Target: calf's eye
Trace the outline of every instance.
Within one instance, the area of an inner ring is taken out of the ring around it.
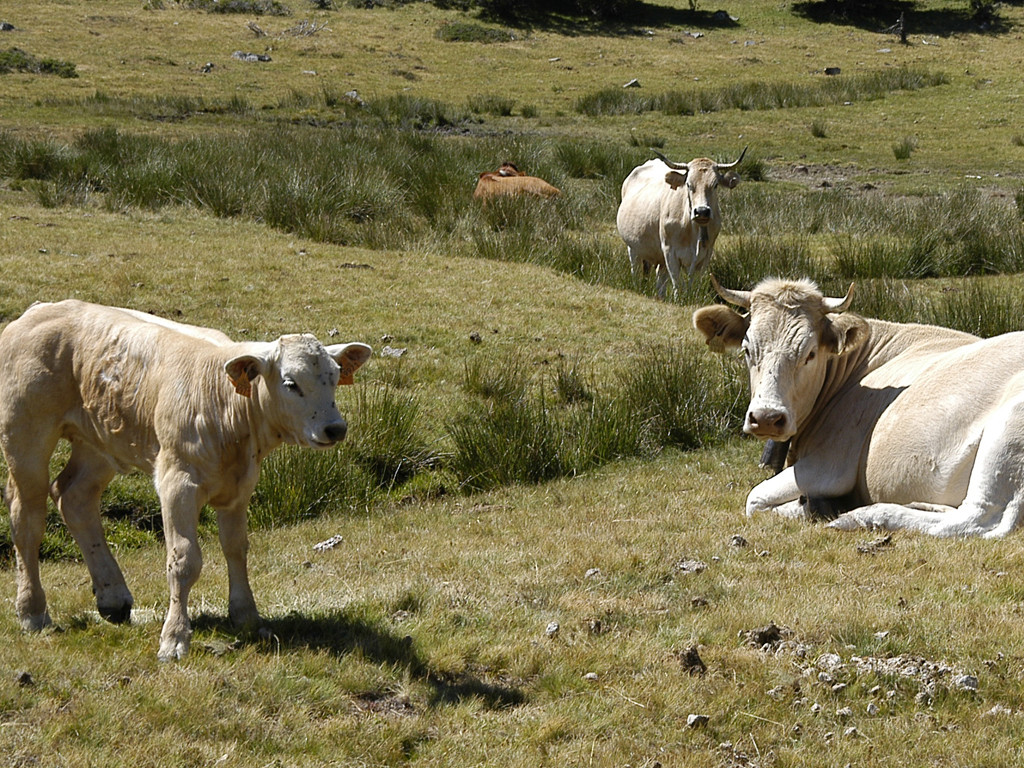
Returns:
[[[289,379],[285,379],[283,383],[284,387],[290,391],[302,396],[302,391],[298,384],[293,380]]]

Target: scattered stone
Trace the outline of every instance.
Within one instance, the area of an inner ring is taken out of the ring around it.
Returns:
[[[700,608],[707,607],[709,603],[705,597],[701,596],[695,596],[690,600],[691,607],[696,608]]]
[[[831,688],[832,692],[835,694],[841,693],[843,691],[847,688],[847,683],[835,683]]]
[[[384,334],[380,337],[380,341],[385,344],[389,344],[393,340],[393,336],[390,334]]]
[[[874,685],[868,692],[869,694],[875,696],[879,695],[881,693],[882,689],[880,685]]]
[[[699,714],[690,714],[687,718],[687,727],[695,729],[703,727],[707,725],[709,721],[709,717],[707,715]]]
[[[928,706],[931,702],[932,698],[930,694],[926,691],[920,691],[915,697],[915,703],[920,706]]]
[[[867,705],[866,711],[869,716],[874,716],[879,715],[880,709],[873,701]]]
[[[868,542],[857,544],[857,551],[862,554],[876,554],[881,551],[890,546],[892,541],[892,534],[887,534]]]
[[[560,624],[556,621],[550,621],[545,630],[545,633],[548,638],[552,638],[556,637],[559,633],[560,629]]]
[[[1012,715],[1014,710],[1002,704],[996,704],[989,710],[982,715],[982,717],[994,717]]]
[[[746,547],[750,544],[748,542],[742,535],[736,534],[731,537],[730,542],[730,546],[737,548],[741,548]]]
[[[339,332],[337,328],[333,328],[328,331],[328,336],[333,338],[339,334]]]
[[[15,678],[16,682],[19,687],[29,687],[35,684],[31,674],[27,670],[23,670],[16,673]]]
[[[387,357],[400,358],[407,352],[407,348],[396,348],[386,345],[381,350],[379,354],[383,357]]]
[[[638,79],[634,78],[629,81],[622,86],[624,88],[637,88],[641,87]]]
[[[588,629],[591,634],[598,635],[602,633],[603,629],[602,623],[600,619],[594,619],[588,620]]]
[[[836,76],[841,74],[841,67],[825,67],[824,73],[829,76]]]
[[[749,644],[759,648],[767,646],[773,647],[779,644],[782,639],[782,632],[778,626],[772,621],[770,624],[764,627],[750,630],[745,633]]]
[[[598,682],[599,676],[594,672],[588,672],[583,675],[583,680],[590,682]]]
[[[792,727],[790,730],[790,733],[795,736],[802,735],[803,727],[801,723],[797,722]]]
[[[365,102],[361,98],[356,90],[351,90],[344,94],[347,99],[359,106],[364,106]]]
[[[832,741],[835,737],[835,733],[830,731],[830,732],[825,733],[823,737],[823,740],[827,742]]]
[[[585,572],[584,579],[594,579],[599,577],[603,574],[599,568],[594,567],[589,569]]]
[[[215,66],[213,62],[207,62],[199,69],[203,73],[208,73],[213,70]]]
[[[469,336],[469,340],[473,343],[478,344],[482,342],[482,338],[480,334],[474,331]]]
[[[271,58],[270,55],[245,52],[241,51],[236,51],[232,54],[232,58],[242,61],[251,62],[270,62]]]
[[[0,22],[0,31],[14,31],[15,29],[14,25],[8,22],[4,21],[5,22]]]
[[[677,652],[674,654],[681,664],[684,670],[691,675],[703,675],[707,669],[706,665],[699,655],[697,646],[690,646],[685,651]]]
[[[857,728],[852,726],[844,730],[843,736],[846,738],[851,739],[855,738],[859,736],[859,732]]]
[[[818,668],[826,671],[832,673],[839,671],[844,671],[845,667],[840,656],[834,653],[825,653],[820,656],[815,663]]]
[[[959,674],[954,677],[953,681],[954,687],[963,690],[977,691],[979,684],[978,678],[975,676],[967,674]]]
[[[676,562],[674,568],[677,571],[683,573],[699,573],[707,569],[708,565],[704,562],[699,560],[686,559],[684,558]]]
[[[821,705],[816,702],[811,706],[811,711],[816,714],[821,713],[822,709]]]
[[[877,640],[884,640],[889,636],[890,632],[888,631],[879,631],[874,634],[874,638]]]
[[[313,546],[313,550],[320,552],[328,551],[334,548],[343,542],[343,535],[337,534],[325,540],[318,543]]]
[[[840,718],[847,718],[852,717],[853,713],[852,708],[848,707],[843,707],[836,710],[836,716]]]
[[[397,623],[401,623],[409,619],[412,615],[409,611],[400,609],[394,612],[391,616],[392,622]]]

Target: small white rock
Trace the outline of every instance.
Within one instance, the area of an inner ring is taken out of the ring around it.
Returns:
[[[866,709],[868,716],[877,716],[880,710],[878,706],[873,702],[868,704]]]
[[[545,632],[549,638],[553,638],[559,634],[560,628],[560,624],[556,621],[551,621],[547,626]]]
[[[707,715],[697,714],[690,714],[687,718],[687,726],[690,728],[697,728],[705,726],[709,722],[709,718]]]
[[[588,672],[583,675],[583,679],[589,682],[597,682],[599,678],[596,672]]]

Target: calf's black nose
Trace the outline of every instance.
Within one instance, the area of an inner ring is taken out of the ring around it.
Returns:
[[[339,442],[345,438],[347,431],[347,424],[343,422],[332,424],[327,426],[324,431],[325,437],[332,442]]]

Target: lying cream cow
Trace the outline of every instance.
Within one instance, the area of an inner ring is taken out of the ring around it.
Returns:
[[[100,495],[115,474],[135,468],[152,472],[162,507],[170,601],[157,655],[162,661],[183,657],[188,651],[191,633],[186,602],[203,565],[196,537],[199,513],[205,503],[215,508],[229,579],[229,615],[236,625],[255,625],[260,619],[247,577],[247,508],[263,459],[282,442],[324,449],[343,439],[348,429],[333,400],[338,383],[352,383],[352,374],[371,356],[370,347],[357,343],[324,346],[309,334],[283,336],[276,341],[235,343],[218,331],[185,325],[137,312],[72,301],[34,305],[0,333],[0,446],[10,469],[5,498],[10,509],[17,564],[17,611],[24,629],[39,630],[50,623],[37,560],[45,523],[47,494],[52,496],[82,552],[91,576],[100,615],[113,622],[129,621],[133,599],[104,538],[99,511]],[[71,442],[70,460],[54,482],[49,479],[49,460],[61,437]]]
[[[797,516],[820,509],[847,512],[831,525],[844,530],[872,527],[915,530],[938,536],[1004,536],[1024,522],[1024,332],[982,339],[948,328],[865,319],[847,311],[853,297],[828,298],[811,282],[768,279],[748,291],[716,289],[725,300],[747,311],[743,315],[721,304],[697,309],[693,321],[712,349],[743,348],[750,376],[751,395],[743,430],[760,438],[792,442],[788,467],[749,492],[747,514],[766,510]]]

